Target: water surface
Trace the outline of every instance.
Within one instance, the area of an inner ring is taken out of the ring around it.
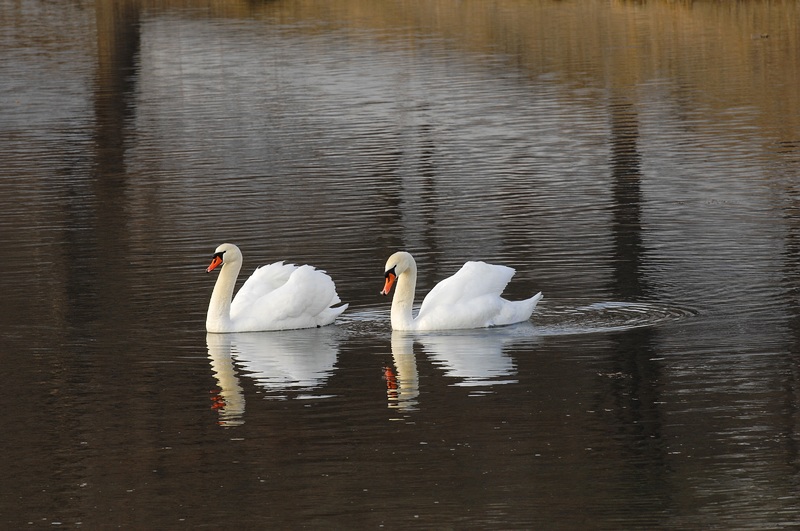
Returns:
[[[550,2],[257,2],[81,1],[65,4],[25,0],[0,7],[0,242],[4,253],[1,363],[5,369],[6,457],[1,464],[0,519],[7,527],[497,528],[772,528],[798,525],[800,294],[798,192],[798,3]],[[319,330],[207,336],[204,317],[215,275],[203,273],[216,246],[225,240],[241,246],[245,273],[275,260],[312,264],[330,273],[349,308],[336,325]],[[509,265],[518,271],[505,292],[511,300],[545,292],[530,323],[488,330],[406,334],[389,329],[389,300],[379,295],[385,259],[398,248],[414,253],[420,268],[419,295],[472,258]]]

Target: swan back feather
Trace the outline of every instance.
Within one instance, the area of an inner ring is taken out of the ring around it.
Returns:
[[[487,295],[500,295],[510,281],[516,271],[512,268],[500,265],[493,265],[480,261],[469,261],[464,264],[459,271],[435,285],[424,299],[420,309],[421,316],[427,306],[436,305],[455,305],[467,303],[471,300]]]
[[[242,311],[245,310],[259,299],[267,295],[286,283],[297,267],[293,264],[285,265],[283,261],[267,265],[258,267],[253,273],[244,283],[234,297],[231,306],[231,316],[241,315]]]

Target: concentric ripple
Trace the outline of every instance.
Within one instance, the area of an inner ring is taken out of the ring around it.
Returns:
[[[536,336],[549,335],[565,335],[610,332],[650,326],[655,326],[679,321],[699,314],[692,308],[663,305],[654,303],[609,301],[595,302],[560,300],[538,306],[531,319]],[[351,333],[371,335],[391,330],[389,308],[368,308],[343,314],[336,322]]]
[[[619,331],[642,327],[653,326],[674,322],[696,315],[697,311],[689,308],[661,305],[653,303],[604,301],[586,304],[569,305],[562,302],[543,306],[535,312],[533,320],[540,335],[564,335]]]

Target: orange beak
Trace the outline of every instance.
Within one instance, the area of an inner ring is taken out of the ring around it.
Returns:
[[[383,289],[380,293],[383,295],[388,295],[398,276],[391,271],[386,274],[385,279],[385,284]]]
[[[212,271],[222,264],[223,262],[222,257],[218,255],[215,255],[212,260],[206,271],[207,273]]]

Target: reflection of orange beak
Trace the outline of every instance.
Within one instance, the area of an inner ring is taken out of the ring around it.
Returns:
[[[396,274],[390,272],[386,274],[385,280],[385,284],[383,289],[380,293],[383,295],[388,295],[393,285],[397,278]]]
[[[212,260],[211,264],[208,267],[206,271],[207,273],[210,272],[215,269],[223,263],[221,256],[215,255]]]
[[[384,367],[384,377],[387,386],[387,390],[397,390],[397,384],[396,377],[392,368],[387,366],[388,367]]]

